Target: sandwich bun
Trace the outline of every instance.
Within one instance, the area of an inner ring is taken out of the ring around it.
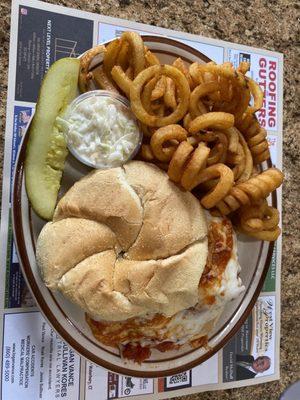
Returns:
[[[135,317],[158,313],[170,316],[181,310],[194,306],[198,301],[198,286],[207,258],[207,226],[205,216],[198,200],[189,192],[183,191],[169,180],[167,174],[153,165],[139,161],[133,161],[120,168],[94,171],[73,185],[57,205],[53,220],[44,226],[37,241],[36,258],[46,285],[53,290],[60,290],[66,297],[79,306],[96,320],[121,321]]]

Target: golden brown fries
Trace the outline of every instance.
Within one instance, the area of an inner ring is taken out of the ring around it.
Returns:
[[[131,108],[139,122],[143,135],[143,142],[138,157],[145,161],[155,163],[158,167],[168,171],[169,178],[186,190],[193,190],[203,206],[215,214],[232,215],[234,221],[238,221],[238,228],[249,235],[262,240],[276,240],[280,232],[278,225],[279,216],[277,210],[267,205],[265,200],[269,194],[282,184],[283,174],[274,167],[261,172],[260,164],[270,158],[266,132],[260,125],[254,113],[263,106],[263,93],[258,84],[246,75],[250,68],[249,63],[243,62],[235,69],[230,61],[219,65],[214,62],[188,64],[179,57],[170,65],[161,65],[158,57],[145,46],[141,37],[135,32],[124,32],[121,37],[111,42],[106,46],[96,46],[81,59],[82,66],[79,84],[81,90],[88,90],[90,78],[100,88],[113,91],[120,90],[130,101]],[[89,67],[92,57],[100,52],[104,54],[103,65],[89,72]]]
[[[186,113],[188,109],[190,93],[190,89],[187,81],[184,75],[175,67],[167,65],[155,65],[150,67],[149,67],[140,73],[133,81],[130,90],[130,101],[132,110],[138,119],[145,124],[151,126],[160,127],[176,123],[182,119]],[[171,114],[164,116],[151,115],[143,106],[141,98],[143,87],[147,82],[157,75],[159,76],[164,75],[171,78],[174,82],[179,93],[179,100],[176,108]]]
[[[106,47],[106,51],[104,57],[103,64],[104,70],[107,75],[110,79],[112,78],[111,74],[112,68],[117,65],[118,65],[117,61],[118,55],[120,51],[122,43],[120,39],[115,39],[115,40],[109,43]]]
[[[171,158],[176,149],[176,147],[171,144],[168,148],[163,146],[169,141],[174,140],[178,143],[187,140],[187,134],[186,130],[179,125],[173,124],[175,125],[169,125],[161,128],[155,131],[151,138],[150,142],[152,151],[156,158],[161,161],[164,162],[170,161]]]
[[[250,178],[248,181],[235,185],[228,194],[228,195],[221,200],[216,206],[222,215],[227,215],[245,205],[249,205],[266,198],[270,193],[276,189],[282,184],[283,180],[283,173],[276,168],[270,168],[255,176]]]
[[[181,186],[187,190],[191,190],[195,185],[195,181],[200,173],[206,166],[209,156],[210,150],[205,143],[201,142],[198,146],[193,152],[189,160],[185,166],[181,179]]]
[[[169,164],[168,171],[169,178],[174,182],[175,182],[179,183],[183,174],[185,165],[188,160],[190,155],[193,151],[194,150],[193,146],[186,141],[182,141],[177,148],[174,153]]]
[[[88,89],[88,82],[92,79],[92,75],[89,71],[90,64],[94,57],[95,57],[100,54],[105,54],[106,50],[105,46],[101,45],[99,45],[92,48],[83,54],[83,55],[80,59],[80,69],[78,83],[79,88],[82,93],[86,92]]]
[[[131,80],[122,69],[120,66],[114,66],[111,71],[111,75],[113,79],[118,86],[124,93],[129,98],[130,90],[132,82]]]
[[[155,86],[151,93],[150,98],[151,101],[154,101],[163,97],[166,89],[166,78],[165,76],[161,76],[159,80],[157,81]]]
[[[237,180],[236,178],[236,183],[240,183],[249,180],[250,177],[253,169],[253,161],[251,153],[243,136],[239,131],[239,141],[243,150],[244,156],[244,163],[243,170]]]
[[[164,95],[164,102],[167,108],[172,109],[170,110],[175,110],[177,106],[176,95],[175,89],[176,89],[175,85],[172,79],[168,77],[166,79],[166,89]]]
[[[214,207],[220,201],[224,198],[233,186],[234,181],[234,177],[233,173],[229,167],[223,164],[219,163],[220,164],[215,164],[201,171],[197,177],[194,181],[193,188],[202,183],[209,181],[218,177],[218,181],[215,187],[208,193],[203,196],[200,202],[205,208],[209,209]]]
[[[98,88],[105,90],[111,91],[117,93],[118,93],[118,91],[111,80],[108,77],[104,71],[103,66],[103,65],[100,66],[92,70],[90,74],[91,74],[91,78],[95,83]]]
[[[191,89],[191,91],[194,87],[194,83],[192,78],[187,67],[184,62],[181,58],[177,58],[173,63],[173,66],[177,68],[184,74],[188,81]]]
[[[145,56],[146,66],[159,65],[160,63],[159,59],[157,58],[155,54],[153,54],[150,50],[146,49]]]
[[[270,154],[267,139],[266,140],[267,134],[265,129],[261,128],[256,118],[253,114],[245,114],[242,119],[237,125],[238,128],[243,135],[247,143],[253,157],[254,164],[258,164],[266,160],[270,157]]]
[[[242,207],[238,213],[239,217],[239,229],[243,232],[250,236],[263,240],[272,241],[277,239],[281,231],[278,226],[279,222],[279,213],[277,209],[268,205],[266,200],[264,200],[259,204],[253,205],[246,207]]]
[[[211,112],[201,115],[192,120],[189,125],[189,133],[194,134],[201,130],[218,129],[222,130],[223,129],[227,129],[233,127],[234,123],[234,117],[232,114],[223,112]]]

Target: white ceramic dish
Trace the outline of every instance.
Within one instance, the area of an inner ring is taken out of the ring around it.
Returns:
[[[209,348],[189,349],[184,349],[163,353],[153,350],[151,358],[140,365],[121,358],[119,352],[96,341],[86,323],[84,313],[58,293],[54,294],[44,285],[35,261],[35,242],[44,223],[32,210],[28,201],[24,183],[24,167],[25,151],[28,138],[26,133],[21,146],[15,170],[13,198],[13,224],[15,241],[24,276],[31,291],[44,316],[62,338],[80,354],[89,360],[110,370],[129,376],[156,377],[170,375],[189,369],[205,361],[220,349],[238,330],[250,312],[260,292],[270,263],[273,250],[273,243],[256,241],[242,236],[238,236],[238,246],[239,260],[242,267],[241,277],[246,289],[240,297],[227,305],[225,311],[209,337]],[[209,59],[196,50],[180,42],[167,38],[155,36],[144,36],[145,43],[160,59],[162,63],[172,63],[178,56],[188,63],[196,61],[206,63]],[[60,195],[66,192],[72,184],[91,170],[79,162],[70,154],[67,159]],[[96,65],[103,60],[95,58],[92,64]],[[272,202],[276,207],[276,194],[273,194]]]

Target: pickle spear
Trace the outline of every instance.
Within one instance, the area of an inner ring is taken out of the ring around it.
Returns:
[[[77,93],[77,86],[80,63],[80,59],[70,58],[64,58],[55,62],[49,69],[42,82],[36,107],[35,114],[30,127],[29,138],[26,149],[25,168],[25,181],[28,198],[34,211],[42,218],[47,220],[51,220],[55,208],[65,161],[68,152],[66,143],[63,134],[59,129],[56,120],[57,116],[61,116],[69,103],[74,99]]]

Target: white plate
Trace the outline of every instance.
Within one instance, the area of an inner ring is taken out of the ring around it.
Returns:
[[[242,267],[241,277],[246,289],[240,297],[227,305],[225,311],[209,337],[209,348],[189,349],[183,348],[179,350],[163,353],[153,350],[151,358],[140,365],[131,361],[121,359],[119,352],[96,341],[85,321],[84,312],[64,298],[61,294],[54,294],[46,288],[41,278],[35,259],[35,243],[41,229],[45,222],[38,217],[32,210],[29,204],[24,183],[24,167],[25,151],[28,138],[26,133],[21,146],[15,170],[13,198],[13,225],[15,241],[24,276],[31,291],[44,316],[62,338],[80,354],[89,360],[110,370],[129,376],[156,377],[170,375],[187,370],[205,361],[220,349],[238,330],[250,312],[260,292],[270,263],[273,250],[273,243],[255,241],[243,236],[238,236],[238,246],[239,260]],[[160,59],[162,63],[172,63],[178,56],[188,63],[196,61],[201,62],[206,62],[210,60],[198,51],[180,42],[163,37],[153,36],[144,36],[145,43]],[[66,163],[60,195],[66,192],[71,185],[91,170],[69,155]],[[272,203],[276,207],[276,193],[272,198]],[[93,66],[102,60],[95,59]]]

